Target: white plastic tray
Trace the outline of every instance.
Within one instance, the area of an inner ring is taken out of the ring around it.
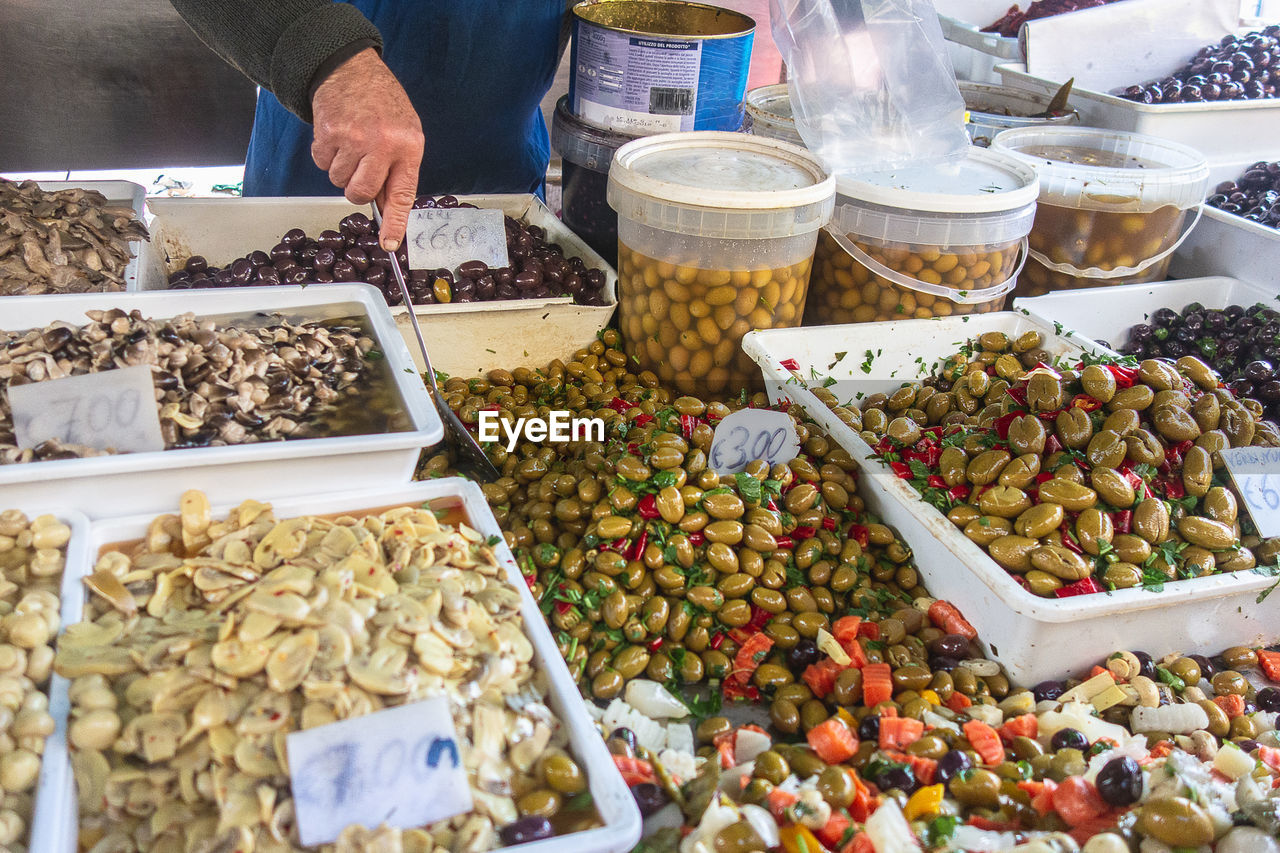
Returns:
[[[105,308],[137,309],[150,318],[169,318],[185,312],[208,316],[253,312],[298,312],[316,318],[361,315],[366,316],[412,425],[406,432],[187,449],[0,466],[0,504],[61,504],[97,517],[159,511],[176,504],[183,490],[201,488],[217,503],[250,489],[265,497],[368,488],[411,480],[421,449],[437,444],[444,429],[379,292],[364,283],[167,292],[14,297],[6,299],[0,325],[8,330],[40,327],[57,320],[83,324],[86,310]]]
[[[948,43],[948,48],[957,79],[986,83],[999,83],[999,76],[994,69],[998,63],[1022,62],[1025,58],[1018,38],[1004,37],[996,33],[984,33],[979,29],[1001,18],[1012,4],[1006,0],[938,0],[935,4],[942,32]]]
[[[42,851],[54,849],[66,827],[74,825],[74,816],[70,809],[73,799],[71,771],[66,743],[66,732],[69,704],[66,680],[53,675],[48,686],[49,712],[54,719],[55,731],[46,740],[35,793],[33,818],[28,833],[27,850]],[[58,505],[45,506],[9,501],[7,494],[0,498],[0,510],[19,509],[32,519],[45,514],[52,514],[70,526],[72,532],[67,547],[62,594],[60,598],[60,618],[62,626],[80,619],[79,607],[69,604],[65,595],[66,577],[90,559],[90,521],[84,514]]]
[[[544,229],[551,241],[561,244],[567,256],[579,256],[589,268],[605,270],[607,306],[576,306],[569,297],[414,307],[436,370],[470,379],[495,367],[540,366],[590,344],[607,324],[615,308],[617,275],[607,262],[563,224],[532,194],[457,197],[461,200],[481,207],[501,209],[508,215]],[[256,249],[267,250],[290,228],[300,228],[312,235],[336,227],[343,217],[354,212],[370,212],[339,197],[306,198],[190,199],[153,199],[153,249],[144,268],[141,290],[162,290],[168,287],[168,275],[193,255],[204,255],[212,265],[222,266]],[[391,309],[418,369],[424,368],[404,306]]]
[[[982,640],[1014,681],[1025,686],[1085,670],[1116,650],[1138,648],[1157,656],[1179,650],[1265,645],[1280,639],[1280,596],[1271,596],[1260,606],[1254,599],[1276,580],[1249,572],[1168,583],[1160,594],[1139,588],[1064,599],[1044,599],[1028,592],[945,517],[878,461],[860,435],[839,421],[809,389],[779,364],[782,359],[795,358],[802,376],[816,375],[815,387],[829,374],[839,383],[829,389],[843,402],[857,391],[865,394],[893,390],[956,351],[957,344],[987,331],[1002,331],[1013,337],[1029,330],[1040,330],[1051,355],[1105,350],[1081,335],[1056,335],[1052,324],[1014,311],[960,317],[749,332],[742,348],[761,366],[772,400],[789,399],[802,406],[861,465],[861,493],[869,510],[894,527],[914,551],[916,564],[931,595],[953,602],[976,627]],[[868,348],[874,354],[867,374],[861,368]]]
[[[37,182],[41,189],[49,192],[75,188],[98,191],[103,194],[109,203],[116,205],[127,205],[135,211],[139,220],[147,224],[146,192],[144,187],[137,183],[121,180],[85,181],[50,181],[42,180]],[[133,257],[126,266],[124,274],[126,291],[134,291],[138,289],[142,261],[147,241],[130,241],[129,246]]]
[[[1015,300],[1013,308],[1024,310],[1052,327],[1056,323],[1080,333],[1095,341],[1103,341],[1115,347],[1122,346],[1127,340],[1130,327],[1145,321],[1157,309],[1165,307],[1178,311],[1191,302],[1199,302],[1210,308],[1224,308],[1234,303],[1247,308],[1260,301],[1280,310],[1279,285],[1265,287],[1226,277],[1205,277],[1102,288],[1105,293],[1106,310],[1098,311],[1099,289],[1071,290]],[[1203,220],[1197,230],[1204,227]]]
[[[1276,273],[1280,266],[1280,231],[1206,205],[1203,208],[1200,222],[1174,254],[1169,273],[1180,278],[1222,275],[1230,276],[1259,285],[1273,294],[1279,292]]]
[[[603,825],[594,829],[503,849],[523,853],[625,853],[640,839],[641,819],[638,808],[587,712],[576,686],[510,550],[504,542],[496,547],[509,581],[521,594],[521,615],[534,648],[535,665],[548,677],[550,705],[568,729],[571,750],[587,772],[590,793]],[[344,494],[340,497],[300,498],[272,501],[277,519],[302,515],[359,514],[363,510],[378,510],[397,505],[419,505],[429,501],[438,508],[461,507],[469,525],[487,537],[503,535],[477,484],[455,477],[391,488]],[[96,521],[90,528],[87,548],[80,562],[68,564],[63,587],[63,614],[75,613],[73,621],[81,620],[86,597],[81,579],[91,572],[100,549],[107,544],[139,539],[144,536],[152,515]],[[79,822],[73,786],[68,788],[70,820],[60,827],[50,827],[47,846],[32,846],[32,851],[75,853]],[[263,498],[254,487],[242,485],[231,499]],[[222,518],[238,504],[230,501],[213,509],[214,517]],[[60,738],[65,755],[65,733],[61,728],[53,737]],[[174,511],[176,500],[162,511]],[[66,682],[62,678],[62,696],[66,696]]]
[[[1141,104],[1108,94],[1073,86],[1071,101],[1080,114],[1082,125],[1152,135],[1184,144],[1201,151],[1211,166],[1264,159],[1275,160],[1280,154],[1275,134],[1280,126],[1280,99],[1178,104]],[[1022,62],[995,66],[1003,84],[1052,96],[1064,81],[1052,81],[1029,74]]]

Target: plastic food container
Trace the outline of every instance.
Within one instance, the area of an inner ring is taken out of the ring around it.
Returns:
[[[163,510],[176,505],[182,491],[202,488],[216,503],[252,491],[262,498],[368,488],[412,479],[421,450],[439,443],[444,428],[379,291],[364,283],[190,291],[15,297],[5,300],[2,324],[5,329],[31,329],[59,321],[83,324],[86,311],[112,307],[154,318],[170,318],[189,311],[202,317],[278,312],[304,319],[362,316],[381,351],[397,405],[403,409],[410,428],[398,432],[147,452],[0,466],[0,492],[6,505],[56,504],[82,511],[91,518]]]
[[[789,91],[787,84],[774,84],[750,90],[747,94],[744,104],[746,118],[743,128],[753,134],[792,143],[803,147],[805,144],[797,129],[793,116]]]
[[[534,648],[534,663],[547,678],[549,704],[569,731],[569,749],[587,772],[589,789],[602,826],[582,832],[501,848],[526,853],[626,853],[640,838],[642,816],[585,708],[571,675],[508,547],[501,542],[496,549],[512,586],[520,592],[523,624]],[[431,504],[436,510],[461,511],[464,521],[483,535],[501,537],[501,531],[478,485],[456,477],[395,487],[344,493],[340,496],[296,498],[271,502],[277,519],[305,515],[357,515],[377,513],[394,506]],[[87,546],[77,562],[68,561],[62,589],[63,624],[81,621],[85,602],[83,578],[90,573],[103,546],[144,537],[153,514],[101,520],[91,525]],[[74,779],[66,768],[64,820],[44,829],[45,844],[29,848],[44,853],[73,853],[77,850],[78,821]],[[243,499],[264,497],[252,484],[242,482],[213,506],[213,516],[221,519]],[[52,736],[65,759],[67,752],[65,723]],[[63,703],[63,721],[67,717],[67,680],[54,675]],[[171,505],[159,507],[157,511],[170,511],[177,506],[176,497]]]
[[[599,127],[639,134],[702,130],[736,131],[740,126],[756,21],[744,14],[710,5],[672,0],[587,0],[573,7],[569,99],[573,114]]]
[[[1106,311],[1099,311],[1096,296],[1087,292],[1068,291],[1015,300],[1014,308],[1023,310],[1051,325],[1060,324],[1114,350],[1127,342],[1130,329],[1135,325],[1149,321],[1149,316],[1161,307],[1179,312],[1191,302],[1199,302],[1209,308],[1221,309],[1233,304],[1249,307],[1259,302],[1270,305],[1277,301],[1276,287],[1267,287],[1227,277],[1204,277],[1120,286],[1107,290]]]
[[[982,32],[980,28],[988,25],[1003,16],[1012,4],[1007,0],[937,0],[935,5],[943,35],[947,42],[948,51],[957,79],[985,83],[999,83],[999,77],[996,68],[999,63],[1023,62],[1025,58],[1018,39],[1005,37],[993,32]]]
[[[608,172],[616,150],[639,136],[597,128],[573,116],[569,106],[568,95],[558,101],[553,118],[550,143],[562,160],[561,196],[562,200],[561,218],[564,224],[611,265],[616,265],[617,245],[617,214],[609,205],[607,199]]]
[[[146,189],[138,183],[121,180],[85,181],[50,181],[42,180],[37,182],[41,189],[50,192],[75,188],[98,191],[112,204],[131,207],[136,213],[139,220],[146,224],[147,220]],[[126,266],[124,273],[125,291],[131,292],[139,289],[140,270],[144,253],[148,244],[141,240],[128,243],[133,257]]]
[[[738,345],[748,330],[800,325],[818,231],[831,217],[835,184],[810,153],[786,143],[738,133],[704,132],[662,135],[638,140],[620,148],[609,175],[608,200],[619,216],[620,324],[626,348],[641,370],[652,370],[666,383],[686,393],[722,396],[751,385],[758,373]]]
[[[1026,257],[1025,240],[1035,211],[1038,186],[1034,170],[1012,158],[975,147],[956,165],[917,167],[839,181],[836,214],[819,239],[805,325],[818,325],[948,316],[1000,310]]]
[[[55,722],[55,731],[46,739],[34,796],[34,810],[26,841],[26,849],[31,851],[60,850],[66,828],[74,825],[74,798],[70,764],[66,746],[66,731],[69,706],[66,680],[54,674],[50,679],[47,689],[49,700],[49,712]],[[80,608],[68,602],[66,594],[67,577],[74,575],[79,580],[78,567],[90,560],[90,521],[82,513],[57,505],[43,506],[10,501],[0,497],[0,510],[19,509],[32,519],[44,514],[52,514],[70,527],[72,532],[66,551],[66,564],[60,596],[60,619],[63,626],[80,619]]]
[[[1080,118],[1074,109],[1054,117],[1032,117],[1037,113],[1044,113],[1053,97],[999,85],[959,81],[957,85],[967,107],[966,128],[974,145],[989,147],[994,136],[1004,130],[1013,128],[1079,124]]]
[[[1280,601],[1273,595],[1259,604],[1256,597],[1276,579],[1248,571],[1167,583],[1160,594],[1137,588],[1062,599],[1039,598],[1029,592],[905,482],[880,464],[859,434],[841,422],[811,390],[822,387],[830,375],[837,383],[827,388],[843,403],[861,394],[892,391],[930,369],[934,362],[956,352],[960,343],[989,331],[1001,331],[1013,337],[1034,329],[1044,335],[1044,348],[1053,356],[1105,351],[1079,334],[1055,334],[1055,326],[1017,312],[1000,312],[974,317],[807,329],[752,332],[742,344],[764,373],[771,400],[788,399],[803,407],[862,467],[861,492],[869,510],[894,527],[913,550],[922,579],[933,596],[953,602],[974,625],[993,657],[1003,663],[1012,681],[1027,687],[1067,672],[1085,670],[1117,649],[1142,648],[1156,657],[1195,648],[1268,645],[1280,639]],[[794,374],[779,365],[783,359],[795,359],[798,367]]]
[[[502,210],[508,215],[545,229],[549,240],[560,244],[568,255],[579,255],[588,266],[605,270],[604,294],[609,306],[576,305],[570,297],[414,306],[436,370],[465,378],[479,377],[495,366],[539,366],[589,344],[609,322],[615,307],[616,276],[611,265],[561,222],[541,201],[531,194],[460,196],[459,201]],[[370,211],[339,197],[152,199],[153,237],[142,279],[143,290],[166,290],[169,275],[194,254],[204,255],[214,265],[223,265],[254,250],[268,248],[289,229],[298,227],[313,235],[336,226],[349,213]],[[414,334],[404,306],[390,308],[416,369],[423,369]]]
[[[1273,294],[1277,292],[1275,285],[1275,271],[1280,268],[1280,230],[1263,225],[1210,206],[1202,203],[1200,222],[1174,254],[1169,273],[1176,278],[1190,278],[1225,275],[1263,286]],[[1254,161],[1211,167],[1209,184],[1210,190],[1223,181],[1238,179]]]
[[[1168,104],[1142,104],[1098,91],[1074,87],[1071,99],[1072,105],[1080,112],[1082,123],[1087,126],[1145,134],[1189,146],[1204,154],[1210,165],[1276,159],[1275,129],[1280,118],[1280,100],[1268,99]],[[1050,96],[1064,81],[1052,81],[1028,74],[1020,56],[1013,63],[997,65],[995,69],[1002,84]]]
[[[1205,196],[1209,171],[1203,155],[1183,145],[1148,136],[1088,128],[1050,127],[1008,130],[996,135],[991,150],[1014,156],[1035,168],[1040,178],[1039,204],[1030,238],[1031,259],[1018,282],[1017,296],[1036,296],[1055,290],[1153,281],[1165,278],[1173,252],[1185,237],[1184,225],[1188,211],[1199,207]]]

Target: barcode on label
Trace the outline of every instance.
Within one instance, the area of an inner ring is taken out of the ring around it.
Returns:
[[[650,93],[649,113],[657,115],[690,115],[693,110],[693,98],[694,90],[690,88],[660,87],[650,87]]]

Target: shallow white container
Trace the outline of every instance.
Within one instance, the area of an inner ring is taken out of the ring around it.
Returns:
[[[1280,231],[1204,204],[1198,225],[1174,254],[1169,273],[1181,278],[1223,275],[1251,282],[1264,288],[1273,295],[1280,292],[1276,272],[1280,267]]]
[[[1210,308],[1220,309],[1236,303],[1246,308],[1260,301],[1275,308],[1280,285],[1263,286],[1227,277],[1217,276],[1118,286],[1107,288],[1105,310],[1099,311],[1097,294],[1086,290],[1065,291],[1015,300],[1013,308],[1023,310],[1052,327],[1056,324],[1074,330],[1090,339],[1118,347],[1125,345],[1130,327],[1143,322],[1158,308],[1169,308],[1178,312],[1191,302],[1199,302]],[[1203,218],[1198,228],[1205,227]]]
[[[1280,152],[1275,138],[1280,125],[1280,99],[1225,101],[1183,104],[1143,104],[1077,86],[1072,89],[1071,104],[1079,111],[1084,126],[1135,132],[1160,137],[1192,147],[1203,153],[1211,166],[1264,159],[1274,159]],[[1052,96],[1064,81],[1052,81],[1027,73],[1026,66],[1019,62],[995,67],[1004,85]]]
[[[159,511],[175,505],[183,490],[201,488],[217,503],[250,489],[265,497],[367,488],[411,481],[421,449],[437,444],[443,436],[443,427],[380,293],[365,283],[140,293],[12,297],[5,300],[0,325],[9,330],[36,328],[58,320],[82,324],[87,310],[106,308],[136,309],[149,318],[170,318],[185,312],[208,316],[253,312],[280,312],[317,318],[364,315],[383,355],[412,428],[403,432],[161,451],[0,466],[0,504],[15,505],[40,503],[67,506],[97,517]]]
[[[548,677],[550,706],[569,730],[570,749],[588,774],[589,789],[603,827],[501,849],[523,853],[625,853],[640,839],[641,819],[638,807],[589,715],[566,665],[508,546],[501,541],[496,550],[509,582],[521,593],[521,613],[538,668]],[[421,505],[429,501],[437,509],[461,508],[469,525],[486,536],[502,537],[502,533],[478,485],[460,478],[447,478],[396,487],[345,493],[336,497],[308,497],[271,501],[277,519],[308,515],[360,514],[364,510],[378,510],[401,505]],[[65,623],[81,620],[86,598],[81,579],[91,573],[98,554],[104,545],[143,538],[153,515],[106,519],[93,523],[80,562],[69,562],[64,578],[62,604]],[[30,848],[51,853],[75,853],[79,821],[73,779],[67,771],[67,805],[64,823],[49,828],[47,846]],[[238,489],[215,503],[212,517],[223,518],[242,500],[263,498],[255,486],[242,484]],[[62,755],[66,755],[65,728],[61,727],[50,739],[59,738]],[[65,703],[67,680],[54,676],[61,683],[61,694]],[[160,511],[176,511],[177,499]]]
[[[1027,687],[1043,680],[1083,672],[1116,650],[1141,649],[1157,656],[1180,650],[1266,645],[1280,639],[1280,597],[1272,596],[1259,605],[1255,598],[1276,579],[1248,572],[1167,583],[1160,594],[1138,588],[1063,599],[1040,598],[1021,588],[1010,575],[906,483],[873,458],[873,450],[809,391],[829,375],[838,381],[830,390],[843,402],[857,395],[891,391],[929,371],[935,362],[954,353],[961,343],[988,331],[1002,331],[1012,337],[1034,329],[1044,334],[1046,351],[1058,355],[1106,351],[1080,334],[1055,334],[1054,325],[1018,312],[1001,312],[967,317],[750,332],[742,347],[761,366],[772,400],[788,399],[801,406],[860,464],[861,492],[869,510],[894,527],[913,550],[917,567],[931,595],[954,603],[978,631],[982,641],[1014,681]],[[779,365],[783,359],[796,359],[799,376],[817,375],[818,379],[800,379]],[[868,350],[872,356],[868,373],[861,369]]]
[[[980,32],[980,25],[971,23],[956,17],[939,13],[939,20],[957,80],[981,83],[999,83],[1001,79],[996,67],[1004,63],[1025,61],[1019,39],[1001,36],[997,33]],[[1004,12],[998,12],[992,21]]]
[[[561,244],[567,257],[579,256],[589,268],[604,270],[606,306],[575,305],[570,297],[414,306],[436,370],[471,379],[494,367],[541,366],[590,344],[607,324],[615,308],[617,275],[604,259],[566,227],[534,194],[483,196],[457,196],[461,202],[501,209],[508,215],[546,230],[549,241]],[[288,197],[280,198],[153,199],[153,247],[143,271],[141,290],[163,290],[168,288],[168,276],[193,255],[203,255],[213,266],[223,266],[255,250],[269,250],[289,228],[300,228],[313,236],[324,230],[336,229],[342,217],[355,212],[371,213],[368,207],[356,206],[341,197]],[[424,368],[404,306],[391,308],[417,369]]]
[[[131,207],[136,213],[139,220],[147,224],[146,190],[140,184],[123,180],[53,181],[39,180],[38,185],[45,191],[55,191],[74,188],[97,191],[103,194],[109,203]],[[125,282],[125,290],[130,292],[139,289],[140,272],[148,243],[144,241],[130,241],[129,247],[133,257],[126,266],[124,274]]]
[[[55,722],[55,731],[46,740],[36,788],[32,822],[29,828],[27,849],[31,851],[57,850],[66,827],[74,825],[72,780],[66,742],[66,733],[69,705],[66,680],[53,674],[48,685],[49,711]],[[19,509],[32,519],[44,514],[52,514],[70,526],[72,533],[68,544],[60,606],[60,619],[63,626],[80,618],[78,606],[69,603],[65,594],[67,576],[90,559],[90,521],[84,514],[55,505],[43,505],[10,502],[6,496],[0,496],[0,510]]]

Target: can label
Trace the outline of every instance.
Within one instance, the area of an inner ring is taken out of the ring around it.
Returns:
[[[653,37],[642,37],[590,26],[579,26],[577,31],[575,79],[576,113],[589,122],[634,133],[675,132],[695,129],[703,41]]]

